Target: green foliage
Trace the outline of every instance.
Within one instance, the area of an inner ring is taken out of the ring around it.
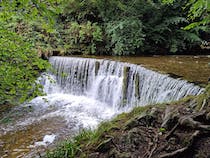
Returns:
[[[0,83],[1,87],[0,92],[0,104],[17,104],[40,94],[40,85],[35,82],[36,78],[41,70],[42,71],[47,67],[47,63],[39,58],[36,52],[32,48],[30,43],[24,41],[21,36],[9,31],[5,30],[1,28],[0,33],[1,38],[0,41],[0,76],[1,78]]]
[[[97,45],[99,43],[102,41],[102,32],[101,28],[96,24],[98,23],[91,23],[90,21],[86,21],[88,22],[80,24],[76,22],[70,22],[67,29],[65,31],[65,43],[68,44],[67,47],[64,47],[68,50],[66,51],[72,53],[75,51],[83,50],[82,51],[82,53],[85,54],[95,54]]]
[[[52,16],[56,14],[55,12],[59,9],[54,7],[60,1],[54,0],[46,1],[42,2],[34,0],[15,1],[11,1],[1,1],[0,24],[0,66],[0,75],[1,79],[0,84],[0,104],[14,104],[16,105],[34,97],[41,94],[41,85],[36,83],[36,79],[40,73],[46,69],[49,65],[47,62],[39,58],[37,49],[36,48],[36,39],[33,38],[30,33],[36,33],[33,27],[38,26],[47,32],[53,32],[52,25],[53,27],[54,23]]]
[[[176,0],[163,0],[161,1],[165,4],[171,4]]]
[[[186,5],[188,1],[170,1],[170,3],[166,4],[150,1],[145,2],[143,1],[137,1],[133,0],[128,2],[121,1],[120,5],[112,6],[119,11],[119,13],[112,12],[106,15],[112,15],[102,19],[106,19],[105,27],[105,32],[108,38],[107,41],[107,45],[108,51],[112,52],[113,55],[125,55],[145,53],[153,52],[151,53],[164,52],[170,52],[175,53],[179,51],[183,51],[190,48],[195,45],[197,45],[202,41],[199,37],[199,32],[194,29],[189,31],[184,30],[182,29],[190,23],[186,15],[187,15],[188,9],[183,9]],[[113,10],[110,8],[105,8],[108,10]]]
[[[210,11],[210,6],[208,0],[190,0],[188,4],[186,5],[191,5],[189,12],[188,18],[189,17],[190,19],[194,19],[198,17],[201,17],[204,12],[204,17],[205,15],[206,17],[205,13],[206,14],[205,12],[208,11],[206,12]],[[210,20],[209,18],[208,20]]]
[[[196,21],[192,21],[189,25],[185,26],[184,29],[187,30],[193,29],[197,27],[202,25],[205,26],[209,24],[210,22],[210,2],[209,4],[208,0],[188,0],[184,7],[185,8],[190,8],[187,10],[188,14],[187,16],[189,20],[195,20],[196,18]],[[173,4],[177,2],[174,0],[163,0],[161,1],[165,4]]]
[[[62,34],[63,43],[66,54],[72,54],[76,53],[83,54],[100,54],[102,53],[114,55],[125,55],[147,53],[165,52],[166,53],[170,52],[174,53],[188,49],[195,45],[198,45],[201,41],[198,29],[204,31],[208,30],[206,25],[204,23],[206,15],[206,11],[196,15],[192,11],[193,6],[198,6],[200,5],[205,6],[202,2],[183,0],[144,1],[142,0],[138,1],[134,0],[129,1],[117,0],[66,0],[66,4],[63,10],[60,21],[64,24],[63,27],[64,30]],[[89,30],[89,24],[93,25],[96,24],[98,32],[96,30],[100,40],[95,40],[86,35]],[[190,13],[191,13],[197,18],[190,18]],[[198,28],[198,23],[202,23],[203,26]],[[88,31],[83,31],[84,27]]]
[[[95,9],[96,3],[96,1],[94,0],[67,0],[63,11],[64,16],[67,16],[67,19],[71,21],[76,21],[80,23],[83,22],[89,21],[93,22],[98,18],[96,17],[98,14],[96,7]]]
[[[64,157],[73,158],[77,155],[76,154],[80,149],[77,143],[72,141],[73,140],[68,140],[70,141],[63,142],[63,144],[62,144],[53,152],[48,152],[46,156],[46,157],[51,158],[62,158]]]
[[[194,30],[188,31],[182,29],[184,25],[185,26],[188,25],[188,21],[184,11],[183,11],[182,7],[186,5],[186,1],[177,1],[179,2],[174,2],[174,4],[168,3],[170,4],[160,5],[157,9],[157,7],[153,8],[153,13],[155,17],[156,14],[156,16],[155,20],[154,18],[148,19],[145,28],[146,35],[144,51],[148,52],[149,51],[153,50],[153,52],[165,52],[165,53],[169,52],[174,53],[186,50],[186,49],[190,49],[192,46],[197,45],[202,41],[199,37],[199,33],[198,32]]]
[[[164,128],[159,128],[159,132],[164,133],[166,132],[166,129]]]
[[[57,147],[56,150],[50,151],[48,151],[46,157],[51,158],[62,158],[64,157],[75,158],[79,152],[82,156],[82,152],[81,148],[82,146],[81,142],[86,142],[88,146],[89,145],[97,139],[98,139],[99,135],[100,134],[95,131],[89,130],[82,130],[79,134],[72,139],[64,142]],[[85,156],[84,154],[83,156]]]
[[[106,29],[107,29],[107,33],[111,40],[111,46],[113,49],[113,55],[126,55],[133,54],[135,53],[135,49],[139,48],[142,46],[143,46],[144,37],[145,35],[142,30],[143,25],[142,25],[141,21],[136,18],[126,18],[121,20],[110,22],[108,23]]]

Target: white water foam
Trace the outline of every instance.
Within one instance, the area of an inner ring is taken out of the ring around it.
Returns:
[[[47,146],[49,144],[53,143],[54,139],[55,141],[56,135],[54,134],[50,134],[52,135],[46,135],[44,136],[42,141],[35,142],[35,146]]]
[[[161,74],[144,68],[138,65],[107,60],[102,60],[85,58],[63,57],[51,57],[50,61],[54,69],[55,73],[50,73],[57,82],[57,87],[61,88],[60,92],[70,94],[87,96],[100,101],[109,105],[113,107],[117,110],[122,110],[123,107],[125,111],[131,109],[135,106],[141,106],[151,104],[167,102],[178,100],[189,95],[197,95],[202,93],[203,89],[195,85],[184,80],[178,79],[174,79],[166,75]],[[44,86],[50,87],[45,84]],[[49,90],[47,93],[51,93]],[[61,74],[65,74],[64,76]]]
[[[53,72],[44,73],[38,80],[43,86],[46,96],[40,96],[35,98],[30,102],[23,105],[19,108],[29,107],[28,108],[32,107],[32,111],[26,114],[11,125],[5,127],[1,127],[0,131],[0,135],[2,130],[4,135],[7,131],[20,130],[21,128],[34,123],[38,123],[48,119],[56,117],[64,120],[67,128],[77,132],[81,129],[88,128],[95,128],[101,121],[108,120],[117,114],[131,109],[136,106],[142,106],[150,104],[168,102],[178,100],[189,95],[197,95],[202,93],[203,89],[189,82],[179,79],[174,79],[168,76],[149,70],[137,65],[106,60],[102,60],[82,58],[56,57],[51,57],[50,62],[53,68]],[[45,135],[42,141],[34,143],[35,146],[45,145],[45,146],[53,142],[59,136],[58,132],[51,135]]]
[[[203,89],[195,85],[184,80],[174,79],[168,76],[149,70],[137,65],[106,60],[102,60],[83,58],[57,57],[51,57],[50,62],[54,68],[53,72],[44,73],[38,80],[43,86],[46,96],[34,98],[30,103],[22,106],[30,106],[34,109],[23,118],[17,121],[17,123],[11,127],[3,129],[5,130],[11,130],[21,126],[25,126],[52,117],[60,117],[64,119],[68,127],[77,130],[81,128],[95,128],[101,121],[110,119],[117,114],[123,111],[127,111],[136,106],[141,106],[150,104],[166,102],[178,100],[189,95],[197,95],[202,93]]]

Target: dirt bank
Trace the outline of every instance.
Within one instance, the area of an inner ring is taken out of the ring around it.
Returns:
[[[67,142],[49,154],[48,157],[61,157],[65,156],[72,157],[106,158],[161,158],[205,158],[210,157],[210,86],[205,93],[199,96],[186,98],[183,100],[175,103],[135,108],[131,113],[123,113],[110,122],[102,123],[96,131],[84,131],[73,140]]]

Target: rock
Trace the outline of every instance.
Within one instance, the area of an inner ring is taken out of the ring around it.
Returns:
[[[140,116],[133,119],[129,121],[128,122],[126,125],[126,130],[128,130],[138,126],[144,126],[148,127],[149,126],[153,126],[155,122],[155,118],[156,119],[153,115],[149,114],[144,114],[140,115]]]
[[[97,146],[96,150],[100,152],[106,152],[111,148],[112,144],[112,138],[108,138],[110,139],[107,139],[103,141]]]

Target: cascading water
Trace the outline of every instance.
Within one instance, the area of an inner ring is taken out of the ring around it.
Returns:
[[[102,60],[86,58],[66,57],[51,57],[49,60],[52,66],[52,71],[44,74],[39,79],[40,83],[43,85],[46,96],[42,97],[38,97],[34,99],[26,105],[31,105],[35,110],[29,117],[29,119],[21,120],[18,125],[24,125],[35,121],[57,116],[65,118],[69,127],[78,129],[78,127],[95,127],[100,121],[108,119],[123,111],[127,111],[136,106],[142,106],[150,104],[166,102],[178,100],[189,95],[197,95],[201,93],[203,89],[195,85],[184,80],[174,79],[168,76],[144,68],[138,65],[107,60]]]
[[[41,111],[37,113],[42,115],[40,119],[51,116],[60,116],[65,118],[69,125],[76,127],[95,127],[100,121],[108,119],[118,113],[129,110],[136,106],[142,106],[150,104],[168,102],[178,100],[189,95],[197,95],[201,93],[203,89],[195,85],[184,80],[174,79],[168,76],[144,68],[138,65],[107,60],[102,60],[86,58],[66,57],[51,57],[49,60],[52,66],[52,71],[47,73],[43,74],[39,81],[44,85],[44,90],[47,95],[44,97],[38,97],[31,101],[32,106]],[[52,111],[44,113],[49,107],[54,107]],[[37,119],[37,115],[34,118],[35,121]]]
[[[51,57],[49,60],[52,66],[52,71],[43,74],[38,80],[43,86],[46,96],[41,96],[34,99],[31,102],[19,107],[21,112],[26,107],[32,107],[32,111],[26,112],[23,117],[19,118],[11,125],[0,128],[0,137],[9,131],[13,131],[17,129],[21,131],[27,126],[34,124],[41,124],[45,121],[48,122],[53,121],[52,127],[48,127],[41,130],[39,137],[43,138],[43,141],[36,142],[32,141],[27,144],[30,146],[25,145],[27,149],[30,148],[31,142],[33,146],[46,144],[47,141],[51,142],[58,137],[65,136],[66,133],[78,132],[80,128],[84,128],[95,127],[100,122],[111,118],[118,113],[129,110],[136,106],[142,106],[150,104],[166,102],[178,100],[189,95],[197,95],[202,93],[203,89],[195,85],[184,80],[174,79],[168,76],[147,69],[138,65],[107,60],[91,59],[87,58],[65,57]],[[12,113],[16,113],[17,109],[16,109]],[[49,141],[45,139],[49,137]]]
[[[202,90],[199,86],[195,86],[195,85],[184,80],[176,79],[171,78],[167,75],[160,74],[156,72],[149,70],[137,65],[126,63],[117,62],[108,60],[101,60],[85,58],[65,57],[51,57],[50,62],[52,65],[55,72],[50,74],[55,78],[57,86],[51,87],[51,90],[46,91],[47,94],[52,93],[53,89],[58,87],[60,88],[59,93],[71,94],[76,95],[83,95],[107,104],[117,109],[129,109],[135,106],[141,106],[149,104],[159,103],[173,101],[178,100],[186,96],[191,95],[196,95],[201,94]],[[50,86],[45,84],[48,88]]]

